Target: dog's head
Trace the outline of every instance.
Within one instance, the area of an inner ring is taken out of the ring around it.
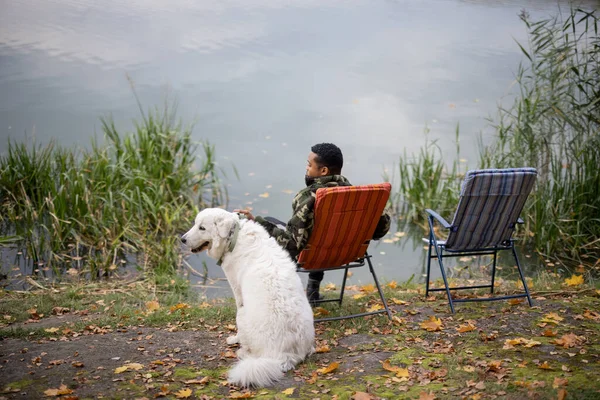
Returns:
[[[183,235],[181,239],[183,243],[193,253],[197,253],[206,250],[208,255],[215,259],[220,259],[226,249],[227,240],[232,233],[234,225],[239,219],[238,215],[218,208],[206,208],[196,215],[194,226],[190,230]]]

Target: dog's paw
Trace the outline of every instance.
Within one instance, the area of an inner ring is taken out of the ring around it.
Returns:
[[[239,343],[239,339],[237,335],[232,335],[234,336],[230,336],[226,339],[226,343],[229,345],[237,344]]]

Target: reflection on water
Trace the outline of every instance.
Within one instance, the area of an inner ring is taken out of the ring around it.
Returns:
[[[331,141],[342,147],[346,161],[343,173],[355,184],[378,182],[385,168],[390,174],[399,156],[416,152],[424,142],[424,127],[450,157],[454,154],[454,129],[460,122],[462,155],[472,167],[477,159],[477,139],[481,133],[484,144],[491,139],[484,119],[494,112],[498,102],[510,101],[511,87],[521,54],[515,40],[525,42],[525,29],[517,15],[524,8],[534,17],[555,15],[568,1],[512,0],[498,2],[446,0],[343,0],[318,0],[132,1],[0,0],[0,154],[5,151],[8,138],[46,143],[52,139],[65,146],[88,146],[99,126],[98,117],[111,112],[119,128],[129,129],[138,109],[125,75],[129,74],[144,105],[161,104],[167,87],[179,102],[179,115],[187,122],[196,121],[194,139],[208,139],[216,145],[220,165],[227,169],[234,163],[241,179],[229,178],[230,208],[252,206],[256,214],[269,214],[284,220],[290,216],[292,195],[302,188],[305,159],[312,143]],[[383,279],[403,280],[423,272],[422,242],[408,238],[396,244],[377,243],[371,248]],[[194,256],[190,261],[200,272],[204,260],[212,277],[223,277],[213,261]],[[598,1],[586,1],[582,7],[596,8]]]

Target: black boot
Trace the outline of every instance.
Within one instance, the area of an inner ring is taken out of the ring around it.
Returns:
[[[322,296],[320,296],[319,291],[320,285],[320,281],[308,278],[307,289],[307,297],[309,301],[312,306],[315,306],[317,301],[322,299]]]

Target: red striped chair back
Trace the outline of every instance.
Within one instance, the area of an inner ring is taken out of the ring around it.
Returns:
[[[391,187],[389,183],[376,184],[359,186],[343,186],[317,189],[314,211],[314,226],[308,244],[298,257],[298,264],[306,270],[339,267],[364,257],[370,241],[389,198]]]

